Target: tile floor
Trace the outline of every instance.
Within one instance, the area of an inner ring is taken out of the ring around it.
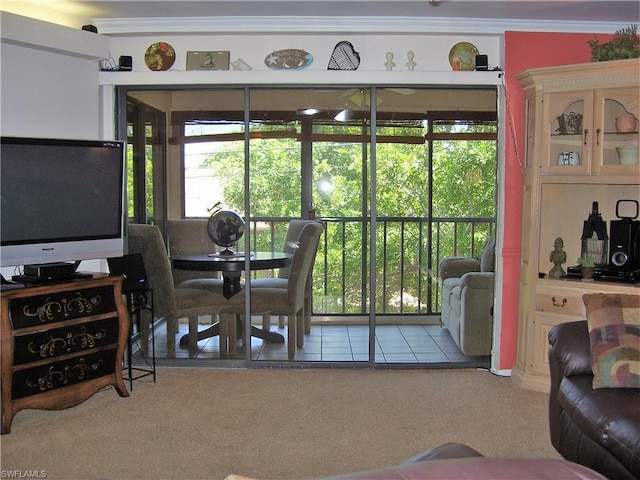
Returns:
[[[482,367],[489,367],[491,357],[467,357],[458,349],[448,331],[438,325],[378,325],[376,329],[376,338],[375,359],[376,363],[428,364],[459,364]],[[368,353],[369,327],[362,325],[313,325],[310,335],[305,336],[304,347],[297,350],[295,360],[301,362],[341,362],[368,361]],[[220,359],[219,338],[215,337],[199,341],[196,349],[179,345],[179,338],[188,331],[186,324],[180,324],[180,334],[176,336],[176,361],[183,359]],[[287,361],[287,344],[269,344],[258,338],[251,338],[251,359],[259,361]],[[156,359],[167,360],[166,337],[161,326],[156,333]],[[274,325],[270,329],[287,337],[287,328],[279,329]],[[244,359],[245,349],[239,345],[239,356]],[[203,324],[201,330],[207,327]]]

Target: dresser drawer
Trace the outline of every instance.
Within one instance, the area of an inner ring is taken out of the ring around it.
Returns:
[[[577,289],[562,289],[539,286],[536,289],[535,304],[535,310],[541,312],[559,314],[584,319],[586,314],[584,304],[582,298],[583,290]]]
[[[119,332],[119,320],[117,316],[85,323],[45,330],[22,335],[16,335],[14,339],[14,365],[19,365],[45,359],[54,358],[61,355],[70,354],[97,347],[101,347],[117,343]]]
[[[1,431],[3,435],[11,432],[11,424],[16,413],[26,408],[57,409],[69,408],[82,403],[104,387],[112,384],[120,396],[125,397],[129,395],[122,377],[123,358],[130,332],[130,316],[124,303],[122,293],[122,277],[98,273],[93,276],[64,282],[30,286],[4,291],[0,293],[1,387]]]
[[[112,286],[100,286],[91,288],[81,288],[42,295],[12,299],[9,304],[10,319],[14,330],[39,325],[44,325],[56,322],[81,318],[89,316],[115,312],[116,306]]]
[[[77,384],[114,373],[116,362],[116,348],[85,355],[74,357],[64,360],[40,365],[22,370],[16,370],[13,375],[12,384],[12,400],[18,399]]]

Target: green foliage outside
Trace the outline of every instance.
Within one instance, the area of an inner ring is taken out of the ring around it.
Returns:
[[[145,187],[145,196],[146,214],[147,218],[154,218],[153,183],[153,149],[152,145],[145,145],[145,177],[144,181]],[[135,187],[136,183],[134,177],[134,154],[132,145],[129,143],[126,153],[127,189],[127,214],[129,219],[135,217],[135,208],[134,204],[135,194]],[[127,128],[127,138],[133,138],[133,125],[129,124]],[[146,125],[146,137],[151,138],[152,134],[150,125]]]
[[[455,224],[454,218],[475,218],[494,219],[496,210],[496,140],[433,141],[432,193],[429,192],[429,144],[378,143],[376,153],[376,202],[377,216],[376,245],[376,311],[391,313],[420,313],[440,311],[436,288],[432,299],[427,294],[429,283],[437,285],[434,273],[439,259],[449,255],[479,255],[484,239],[492,232],[493,222]],[[313,204],[317,217],[327,219],[326,243],[322,241],[314,272],[314,311],[328,313],[364,313],[368,305],[369,265],[369,224],[362,221],[363,216],[370,216],[369,186],[371,158],[370,144],[358,142],[314,142],[312,158]],[[251,140],[249,148],[250,166],[250,206],[252,219],[282,219],[274,224],[267,222],[252,225],[252,249],[265,250],[281,248],[289,218],[300,218],[301,164],[301,144],[295,138]],[[222,192],[225,208],[244,214],[244,142],[239,142],[216,143],[213,152],[204,157],[202,167],[209,169]],[[376,135],[407,136],[413,137],[425,135],[424,127],[380,127]],[[465,133],[496,132],[496,126],[458,124],[440,127],[440,131]],[[363,134],[362,126],[323,126],[314,126],[314,133]],[[252,131],[292,130],[296,124],[272,126],[260,124],[251,126]],[[431,258],[428,247],[430,202],[433,217]]]

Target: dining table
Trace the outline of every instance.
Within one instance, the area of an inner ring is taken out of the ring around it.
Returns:
[[[170,259],[174,269],[193,271],[216,271],[222,273],[223,285],[223,295],[228,299],[242,290],[241,275],[247,265],[245,252],[234,252],[230,254],[222,254],[218,252],[213,253],[172,255]],[[249,267],[250,271],[282,268],[290,265],[294,254],[280,251],[254,251],[249,254]],[[251,325],[251,336],[260,338],[269,343],[284,343],[284,336],[278,333],[265,330]],[[220,335],[221,326],[219,321],[207,328],[197,333],[197,341]],[[236,345],[224,345],[221,338],[221,354],[227,353],[232,356],[236,349]],[[189,335],[187,334],[180,338],[180,345],[189,345]],[[238,323],[238,328],[241,332],[241,324]]]

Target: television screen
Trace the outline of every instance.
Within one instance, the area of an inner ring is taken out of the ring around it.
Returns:
[[[104,258],[122,255],[124,219],[124,170],[125,142],[2,137],[0,151],[0,261],[2,266],[21,265]]]

